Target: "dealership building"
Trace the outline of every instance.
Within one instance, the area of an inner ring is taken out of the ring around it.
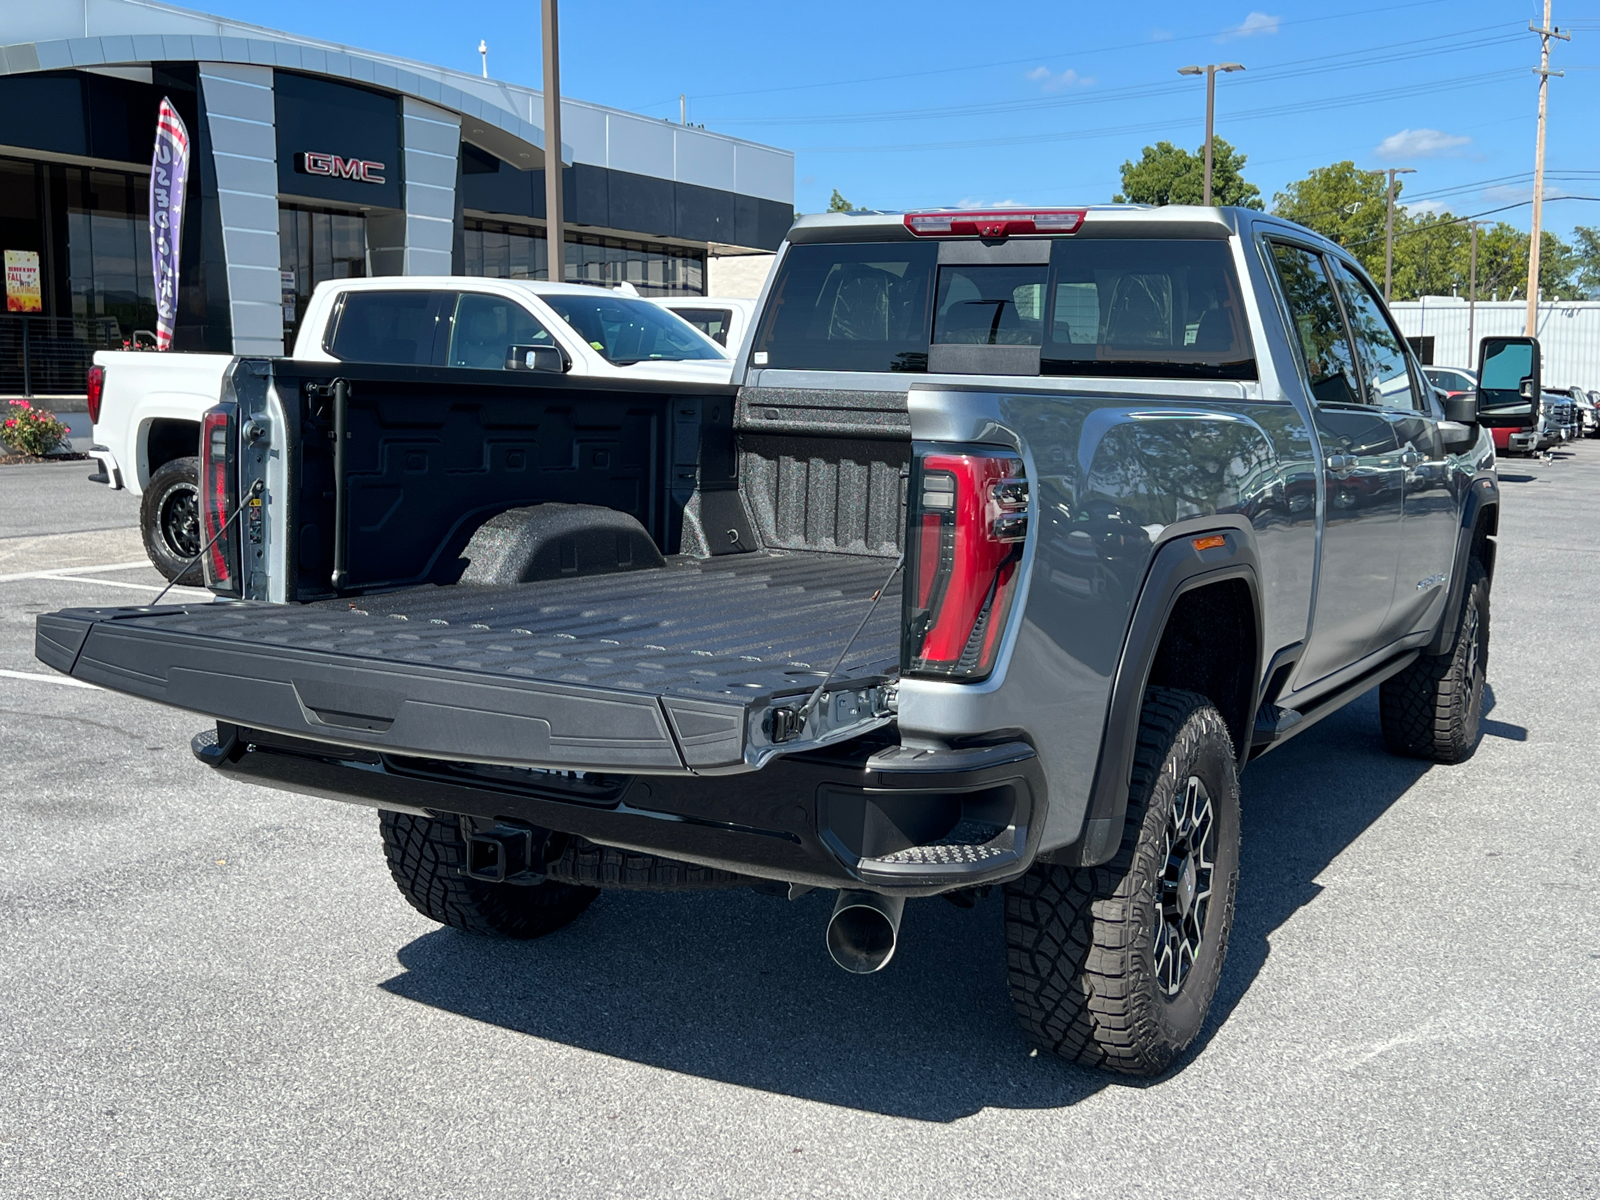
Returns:
[[[0,8],[0,249],[6,250],[8,311],[0,317],[0,393],[78,391],[87,354],[156,326],[147,218],[151,159],[159,104],[168,97],[188,128],[191,146],[174,348],[252,354],[283,354],[316,283],[356,275],[450,274],[543,279],[549,276],[544,220],[546,154],[540,91],[140,0],[30,0]],[[768,253],[780,244],[794,213],[791,152],[577,100],[563,99],[559,156],[564,192],[565,278],[631,284],[646,296],[705,292],[708,262],[729,254]]]

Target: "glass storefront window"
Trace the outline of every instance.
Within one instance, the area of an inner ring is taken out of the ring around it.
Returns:
[[[565,279],[614,286],[626,280],[645,295],[704,294],[705,254],[689,248],[567,232],[565,250]],[[547,240],[543,228],[515,226],[469,218],[465,223],[463,273],[469,276],[542,280],[548,278]]]
[[[67,167],[55,178],[64,185],[70,315],[78,322],[116,320],[122,337],[131,337],[135,330],[154,330],[156,321],[148,223],[148,176],[108,170]]]
[[[365,218],[362,214],[280,205],[280,257],[283,315],[286,338],[296,329],[316,285],[330,279],[360,278],[369,275]]]

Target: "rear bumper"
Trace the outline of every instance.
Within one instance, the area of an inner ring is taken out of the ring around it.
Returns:
[[[105,446],[95,444],[90,447],[89,457],[97,463],[99,469],[89,477],[91,482],[102,483],[114,490],[122,490],[124,484],[120,467],[113,453]]]
[[[862,887],[905,896],[929,895],[1012,879],[1028,870],[1037,852],[1047,802],[1043,773],[1031,747],[1020,743],[957,750],[915,751],[879,740],[782,758],[753,776],[700,777],[565,775],[396,756],[220,724],[194,739],[194,754],[212,768],[264,786],[370,806],[431,814],[455,813],[518,823],[583,837],[599,844],[654,854],[767,880],[820,888]]]

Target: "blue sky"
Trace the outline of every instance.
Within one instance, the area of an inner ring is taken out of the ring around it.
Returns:
[[[1543,10],[1527,0],[1327,0],[1323,3],[994,5],[967,1],[869,4],[816,0],[801,6],[705,0],[692,4],[568,0],[562,14],[564,91],[575,97],[676,120],[683,92],[692,123],[796,151],[796,207],[818,212],[835,187],[860,206],[898,208],[951,204],[1104,202],[1118,188],[1120,163],[1159,138],[1196,148],[1203,138],[1204,82],[1175,73],[1189,63],[1239,61],[1247,71],[1219,78],[1217,131],[1250,156],[1246,175],[1266,197],[1314,167],[1349,157],[1362,167],[1410,166],[1405,198],[1468,216],[1531,196],[1539,39],[1526,28]],[[491,75],[537,87],[541,79],[538,0],[197,0],[197,9],[476,72],[480,37],[489,43]],[[1557,43],[1551,65],[1568,73],[1552,82],[1547,164],[1550,194],[1600,195],[1600,4],[1556,0],[1555,22],[1575,33],[1572,43]],[[1600,203],[1569,199],[1546,206],[1546,227],[1566,235],[1574,224],[1600,225]],[[1526,229],[1527,204],[1492,214]]]

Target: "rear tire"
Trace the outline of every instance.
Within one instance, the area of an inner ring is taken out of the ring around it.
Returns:
[[[203,586],[203,567],[198,555],[204,542],[201,533],[199,509],[200,470],[198,457],[191,456],[168,461],[152,474],[141,503],[141,533],[148,557],[159,572],[170,581],[183,586]]]
[[[589,906],[600,892],[595,888],[552,882],[527,886],[479,881],[466,875],[467,845],[458,818],[452,815],[430,818],[380,810],[380,828],[392,877],[404,898],[425,917],[463,931],[525,940],[543,936],[566,926]]]
[[[1490,634],[1490,581],[1481,564],[1475,559],[1468,560],[1467,592],[1449,653],[1422,657],[1380,686],[1380,716],[1385,742],[1391,753],[1449,764],[1463,761],[1474,753],[1479,738]]]
[[[1145,698],[1121,848],[1108,864],[1090,869],[1041,864],[1006,887],[1006,928],[1010,990],[1023,1030],[1044,1049],[1081,1063],[1131,1075],[1154,1076],[1168,1068],[1200,1032],[1219,980],[1231,926],[1238,873],[1239,799],[1236,755],[1223,716],[1203,697],[1190,692],[1152,688]]]

